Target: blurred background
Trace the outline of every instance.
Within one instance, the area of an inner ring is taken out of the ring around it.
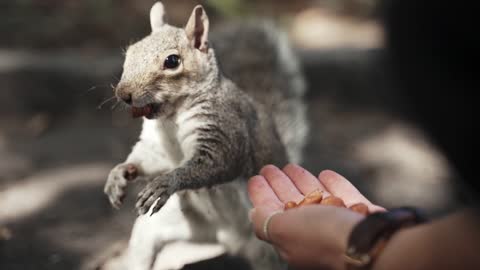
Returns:
[[[0,1],[0,269],[95,269],[126,244],[136,216],[132,196],[128,198],[122,209],[118,211],[112,209],[103,193],[103,186],[110,168],[125,159],[138,135],[141,121],[131,119],[127,112],[113,108],[112,89],[120,77],[124,47],[150,33],[148,15],[153,0],[18,0]],[[307,100],[311,131],[305,153],[304,166],[315,174],[324,169],[334,169],[343,174],[373,201],[384,206],[415,205],[423,208],[432,215],[447,213],[458,205],[459,199],[452,187],[453,174],[446,160],[421,129],[401,114],[408,108],[392,76],[384,50],[384,34],[378,10],[379,0],[308,0],[286,1],[264,0],[208,0],[204,1],[164,0],[168,23],[184,26],[192,9],[199,2],[206,7],[213,28],[224,21],[241,18],[269,17],[287,31],[305,73],[308,85]],[[233,258],[224,258],[185,267],[189,269],[242,269],[242,263]]]

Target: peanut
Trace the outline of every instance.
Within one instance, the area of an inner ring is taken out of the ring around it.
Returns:
[[[133,118],[139,118],[137,117],[147,116],[151,114],[153,110],[152,105],[151,106],[150,104],[143,107],[131,107],[131,113]]]
[[[322,200],[320,204],[323,205],[333,206],[340,207],[346,207],[342,199],[338,197],[332,195]]]
[[[368,215],[369,213],[369,211],[368,206],[363,203],[358,203],[349,207],[349,209],[355,212],[359,213],[363,215]]]
[[[316,198],[321,197],[319,198],[323,197],[323,192],[318,189],[315,190],[306,195],[307,198]]]
[[[131,107],[131,113],[133,118],[135,118],[142,117],[144,114],[143,107]]]
[[[287,210],[300,207],[300,206],[316,204],[339,207],[347,208],[342,199],[333,195],[325,198],[323,198],[323,192],[317,189],[310,193],[305,196],[303,200],[298,203],[291,201],[287,202],[284,206],[284,210]],[[368,206],[363,203],[356,203],[348,208],[350,210],[359,213],[363,215],[368,215],[369,213]]]
[[[290,201],[286,203],[284,209],[285,210],[286,210],[298,207],[298,206],[294,201]]]
[[[306,195],[304,199],[300,202],[299,201],[298,206],[308,205],[315,204],[319,204],[322,200],[323,195],[321,191],[317,190],[314,191]]]

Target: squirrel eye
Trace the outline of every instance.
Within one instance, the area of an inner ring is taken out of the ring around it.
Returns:
[[[179,66],[180,62],[180,56],[173,54],[167,57],[164,62],[164,68],[167,69],[173,69]]]

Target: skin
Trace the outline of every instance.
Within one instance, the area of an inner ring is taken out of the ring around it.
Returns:
[[[322,172],[316,177],[298,165],[289,164],[281,170],[273,165],[264,166],[260,174],[249,179],[248,190],[253,206],[250,215],[257,237],[271,243],[288,263],[296,269],[346,269],[343,257],[347,246],[347,239],[353,227],[365,217],[345,208],[317,205],[310,205],[285,211],[273,216],[268,227],[268,240],[263,231],[263,225],[267,217],[277,211],[282,211],[287,201],[300,201],[305,195],[316,189],[322,190],[327,197],[332,194],[343,199],[347,207],[359,202],[365,203],[371,212],[386,210],[372,203],[359,192],[347,179],[335,172],[327,170]],[[386,247],[373,265],[373,269],[480,269],[480,265],[475,254],[479,249],[480,235],[474,211],[464,210],[436,221],[398,231],[389,241]]]

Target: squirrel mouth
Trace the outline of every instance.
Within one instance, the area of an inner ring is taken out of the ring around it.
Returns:
[[[159,111],[160,107],[160,105],[151,103],[152,104],[148,104],[142,107],[131,107],[131,114],[133,118],[145,117],[148,119],[153,119]]]

